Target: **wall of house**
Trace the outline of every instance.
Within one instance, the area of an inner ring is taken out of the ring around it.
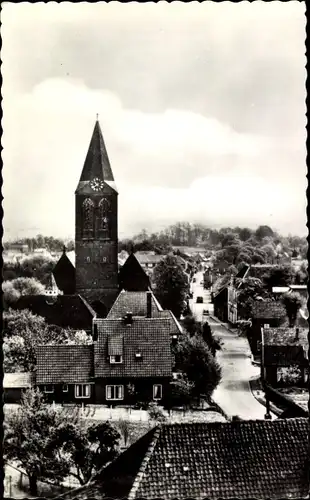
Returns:
[[[162,384],[162,402],[169,398],[170,392],[169,378],[156,377],[152,378],[144,378],[146,379],[113,378],[97,379],[95,385],[95,398],[96,404],[101,404],[114,406],[118,405],[131,404],[141,401],[153,401],[153,384]],[[123,394],[124,396],[122,400],[108,400],[106,397],[106,385],[123,385]],[[134,386],[134,393],[132,394],[129,387],[129,384]]]
[[[224,289],[221,293],[216,296],[213,301],[214,307],[214,312],[215,316],[219,318],[221,321],[226,322],[228,321],[227,306],[227,289]]]
[[[86,404],[93,404],[95,401],[95,395],[94,384],[90,384],[90,397],[84,398],[75,398],[75,384],[68,384],[68,392],[63,392],[63,384],[54,384],[54,393],[45,393],[44,390],[44,385],[38,385],[39,389],[43,392],[47,402],[51,403],[55,402],[57,404],[82,404],[82,402]]]

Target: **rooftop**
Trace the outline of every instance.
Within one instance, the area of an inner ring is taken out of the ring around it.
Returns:
[[[145,498],[149,500],[161,498],[167,500],[192,498],[199,499],[207,498],[211,500],[238,498],[242,499],[255,498],[269,498],[273,500],[283,498],[306,498],[309,492],[309,452],[308,447],[309,423],[307,418],[230,422],[167,424],[154,428],[140,439],[104,470],[93,483],[76,491],[75,499],[112,497],[117,498],[126,497],[130,500]]]
[[[284,327],[279,327],[277,328],[264,328],[264,344],[271,346],[301,346],[305,349],[308,349],[308,328],[298,328],[298,338],[296,338],[296,328]]]
[[[286,317],[286,311],[284,306],[281,302],[275,301],[255,301],[252,307],[252,317],[258,319],[280,319]]]
[[[92,379],[94,370],[93,365],[93,345],[42,345],[37,348],[36,357],[37,357],[36,370],[36,384],[42,384],[78,383],[88,382]]]
[[[131,326],[125,324],[124,320],[112,319],[95,320],[98,327],[98,341],[96,341],[94,346],[95,366],[95,377],[111,376],[116,377],[171,377],[172,371],[172,366],[170,320],[166,318],[146,318],[134,317]],[[109,363],[109,346],[113,337],[122,337],[123,351],[123,362],[115,365]],[[137,360],[136,356],[137,352],[141,355]]]
[[[76,330],[91,330],[92,324],[92,319],[96,316],[95,312],[85,299],[80,296],[81,295],[58,295],[54,296],[42,295],[29,295],[21,296],[14,306],[14,308],[19,310],[24,309],[28,309],[34,314],[44,317],[48,324],[53,324],[65,328],[70,327]]]

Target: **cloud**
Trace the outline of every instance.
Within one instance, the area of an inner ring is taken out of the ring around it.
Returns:
[[[305,6],[298,2],[217,3],[213,2],[126,4],[52,2],[31,4],[26,2],[21,4],[5,3],[2,14],[3,104],[3,139],[5,228],[12,234],[32,228],[45,233],[62,234],[74,233],[74,194],[88,146],[95,118],[98,113],[115,177],[120,188],[120,233],[125,233],[148,223],[156,226],[181,218],[206,218],[214,224],[241,223],[244,219],[253,224],[274,221],[272,225],[287,233],[289,227],[303,232],[306,182],[305,113]]]

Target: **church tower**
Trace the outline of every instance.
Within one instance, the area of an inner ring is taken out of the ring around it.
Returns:
[[[118,251],[117,202],[118,194],[100,126],[97,119],[94,129],[80,179],[75,194],[76,217],[75,222],[75,232],[76,260],[75,264],[76,272],[76,293],[84,297],[89,303],[94,305],[100,301],[109,310],[118,293]]]

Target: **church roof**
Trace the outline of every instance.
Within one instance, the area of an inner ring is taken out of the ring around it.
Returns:
[[[111,167],[106,148],[99,122],[97,119],[93,132],[83,168],[77,190],[85,188],[89,181],[95,178],[97,178],[105,182],[106,185],[116,191],[116,187]]]

